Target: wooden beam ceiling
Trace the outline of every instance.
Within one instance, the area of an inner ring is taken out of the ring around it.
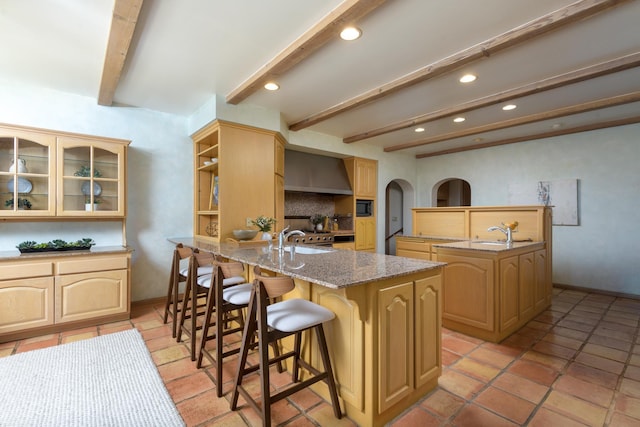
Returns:
[[[421,140],[408,143],[400,144],[384,148],[384,152],[391,152],[435,143],[453,139],[475,135],[479,134],[537,122],[591,111],[625,104],[640,101],[640,91],[636,91],[627,94],[596,100],[554,110],[533,114],[526,116],[480,126],[437,136]]]
[[[527,42],[539,36],[594,15],[631,0],[580,0],[562,9],[557,10],[518,27],[421,68],[407,75],[361,94],[332,107],[289,125],[289,130],[298,131],[338,115],[425,81],[442,75],[497,53],[508,48]]]
[[[334,39],[347,24],[356,22],[370,12],[382,5],[387,0],[346,0],[271,60],[226,96],[226,102],[232,104],[238,104],[256,91],[262,89],[265,83],[275,80],[294,66],[330,41]]]
[[[480,143],[474,145],[451,149],[447,149],[431,153],[417,154],[415,158],[425,158],[443,155],[486,148],[502,145],[546,138],[601,129],[605,128],[621,126],[638,123],[640,122],[640,116],[628,118],[602,122],[590,123],[585,125],[539,133],[532,135],[515,137],[496,141]]]
[[[134,32],[143,2],[143,0],[115,0],[112,21],[108,40],[102,76],[98,98],[98,104],[106,106],[112,105],[114,96],[123,68]]]
[[[467,102],[456,106],[435,111],[369,131],[344,138],[342,142],[351,143],[434,121],[445,117],[459,115],[469,111],[497,104],[518,98],[535,94],[625,70],[640,66],[640,51],[619,58],[552,77],[536,82],[531,83],[512,89]]]

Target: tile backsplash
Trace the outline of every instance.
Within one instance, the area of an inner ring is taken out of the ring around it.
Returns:
[[[311,224],[309,220],[297,218],[294,219],[286,217],[310,217],[317,214],[328,216],[332,219],[336,214],[335,209],[334,196],[321,194],[309,193],[285,192],[285,202],[284,206],[285,220],[285,226],[290,225],[292,229],[311,230]],[[353,221],[351,217],[338,217],[339,228],[342,230],[349,230],[353,229]]]

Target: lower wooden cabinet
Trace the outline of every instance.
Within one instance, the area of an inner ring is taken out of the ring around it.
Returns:
[[[438,251],[438,261],[446,262],[443,289],[443,326],[481,339],[498,342],[509,336],[549,306],[551,297],[551,287],[548,266],[546,262],[546,249],[524,249],[497,253],[482,251],[447,249],[439,246]]]
[[[111,321],[129,318],[130,308],[130,251],[123,250],[119,252],[100,254],[87,253],[51,256],[41,255],[19,259],[14,258],[0,260],[0,342],[8,341],[74,327],[79,327]]]
[[[367,218],[356,218],[355,223],[355,249],[361,251],[368,251],[375,252],[376,242],[376,221],[375,217],[371,217]]]
[[[442,268],[347,288],[334,289],[296,279],[296,289],[284,297],[309,299],[333,311],[337,316],[324,327],[342,407],[350,418],[362,426],[381,427],[420,399],[436,386],[441,369]],[[322,368],[315,337],[307,335],[311,339],[304,344],[305,355],[314,367]],[[328,399],[328,390],[325,383],[319,383],[311,387],[320,394]],[[292,349],[293,339],[282,340],[284,351]]]
[[[128,312],[128,289],[127,270],[116,270],[114,271],[102,271],[90,273],[74,274],[56,277],[55,284],[55,299],[56,303],[55,322],[60,323],[89,319]]]
[[[0,336],[5,333],[26,329],[46,326],[54,324],[54,281],[52,277],[0,281]]]
[[[396,236],[396,255],[399,256],[411,258],[435,261],[437,260],[437,254],[436,249],[431,245],[441,243],[453,242],[456,240],[446,240],[426,238],[410,236]]]

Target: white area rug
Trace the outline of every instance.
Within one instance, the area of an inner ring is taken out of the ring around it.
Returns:
[[[90,339],[0,358],[0,426],[14,427],[29,426],[54,426],[58,427],[87,426],[105,427],[118,426],[128,427],[141,426],[185,426],[169,395],[139,332],[133,329]]]

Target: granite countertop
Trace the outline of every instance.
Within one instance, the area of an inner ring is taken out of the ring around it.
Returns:
[[[442,267],[445,263],[420,260],[358,251],[344,250],[306,245],[297,245],[319,249],[326,250],[326,253],[310,254],[295,253],[293,258],[289,252],[280,255],[278,251],[264,245],[251,247],[234,245],[227,243],[219,243],[191,237],[185,238],[168,238],[174,244],[182,243],[186,247],[196,247],[203,251],[208,251],[217,253],[229,259],[242,262],[253,266],[257,265],[264,269],[331,288],[338,289],[426,271]]]
[[[515,241],[510,245],[508,246],[505,241],[473,240],[467,240],[463,241],[459,241],[450,243],[444,243],[434,244],[433,247],[446,248],[462,249],[493,252],[495,253],[530,247],[535,250],[537,245],[540,248],[544,248],[545,243],[543,242],[524,241],[520,242]]]
[[[133,252],[133,248],[122,246],[94,246],[89,250],[80,250],[58,251],[50,251],[30,253],[20,253],[18,249],[5,251],[0,251],[0,261],[14,260],[35,259],[44,257],[61,256],[80,256],[90,254],[107,254],[112,253]]]

